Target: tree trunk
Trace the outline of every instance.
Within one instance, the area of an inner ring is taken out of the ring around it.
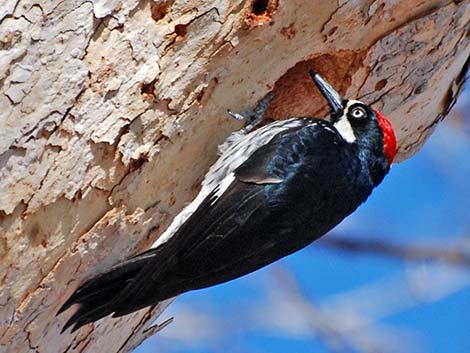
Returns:
[[[118,319],[107,318],[71,334],[58,334],[72,310],[56,318],[56,311],[82,280],[151,245],[175,215],[196,193],[203,175],[216,157],[216,146],[241,125],[226,115],[227,108],[239,112],[251,107],[271,89],[276,93],[266,115],[276,118],[323,114],[317,107],[324,104],[308,76],[307,69],[313,66],[346,95],[372,104],[391,118],[399,139],[399,159],[403,159],[417,152],[438,122],[444,118],[457,96],[468,68],[470,7],[468,1],[338,1],[218,0],[193,2],[180,0],[113,0],[32,2],[4,1],[0,6],[0,186],[0,352],[129,352],[146,337],[143,330],[163,310],[162,306]]]

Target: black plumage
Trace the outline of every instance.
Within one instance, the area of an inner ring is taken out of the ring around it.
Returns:
[[[389,170],[389,163],[384,153],[383,132],[373,110],[366,106],[367,118],[357,120],[349,119],[346,110],[342,116],[336,114],[332,122],[313,118],[299,118],[296,125],[279,132],[253,153],[226,177],[230,181],[225,188],[220,185],[215,186],[197,208],[168,241],[135,257],[84,283],[61,308],[60,313],[76,303],[80,306],[64,327],[74,326],[74,330],[87,323],[95,321],[112,313],[116,316],[122,316],[193,289],[199,289],[231,280],[256,270],[304,247],[327,232],[363,203]],[[334,123],[340,119],[348,119],[355,137],[354,142],[347,142]],[[342,101],[342,109],[346,106],[346,101]]]

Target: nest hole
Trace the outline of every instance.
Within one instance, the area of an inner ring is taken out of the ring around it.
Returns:
[[[290,117],[301,117],[305,116],[314,117],[322,117],[327,114],[329,110],[325,99],[318,90],[311,78],[309,74],[309,69],[314,69],[320,73],[343,97],[352,83],[352,76],[363,64],[365,53],[358,51],[351,51],[343,50],[318,56],[299,62],[285,72],[283,76],[278,79],[273,88],[274,96],[268,107],[265,116],[278,120]],[[346,97],[353,99],[356,97]]]
[[[265,14],[267,12],[269,3],[269,0],[257,0],[253,2],[252,7],[252,13],[257,16]]]
[[[248,12],[245,18],[245,22],[250,26],[257,26],[265,24],[272,24],[272,18],[278,6],[278,0],[255,0],[251,2],[249,9],[248,7]]]

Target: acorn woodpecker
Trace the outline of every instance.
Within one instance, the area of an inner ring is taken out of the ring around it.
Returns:
[[[221,147],[221,154],[204,179],[200,193],[177,217],[152,248],[125,261],[83,283],[63,305],[58,314],[75,304],[80,306],[64,326],[64,330],[73,325],[73,330],[113,313],[113,317],[122,316],[191,290],[208,287],[234,279],[254,271],[303,248],[329,231],[364,202],[388,172],[396,152],[396,138],[391,124],[380,112],[359,101],[344,99],[317,73],[311,69],[310,75],[330,107],[329,121],[310,117],[297,117],[279,121],[254,129],[263,114],[271,95],[261,103],[254,115],[255,122],[230,137]],[[239,114],[231,114],[238,118],[244,118]]]

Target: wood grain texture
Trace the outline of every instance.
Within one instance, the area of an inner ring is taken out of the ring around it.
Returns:
[[[439,121],[443,120],[462,87],[470,56],[469,34],[470,8],[469,1],[321,1],[317,0],[269,1],[218,0],[191,2],[180,0],[151,1],[147,0],[37,1],[6,1],[0,4],[0,318],[0,352],[129,352],[146,336],[142,329],[156,318],[164,306],[119,319],[107,319],[80,329],[76,335],[58,333],[70,312],[55,319],[55,312],[82,280],[147,247],[160,235],[171,219],[196,193],[200,180],[216,157],[216,147],[240,124],[226,116],[226,108],[239,112],[251,107],[270,90],[276,91],[268,113],[277,119],[299,114],[321,114],[320,99],[305,70],[312,65],[347,96],[358,98],[382,110],[393,122],[399,139],[399,160],[416,153]]]

